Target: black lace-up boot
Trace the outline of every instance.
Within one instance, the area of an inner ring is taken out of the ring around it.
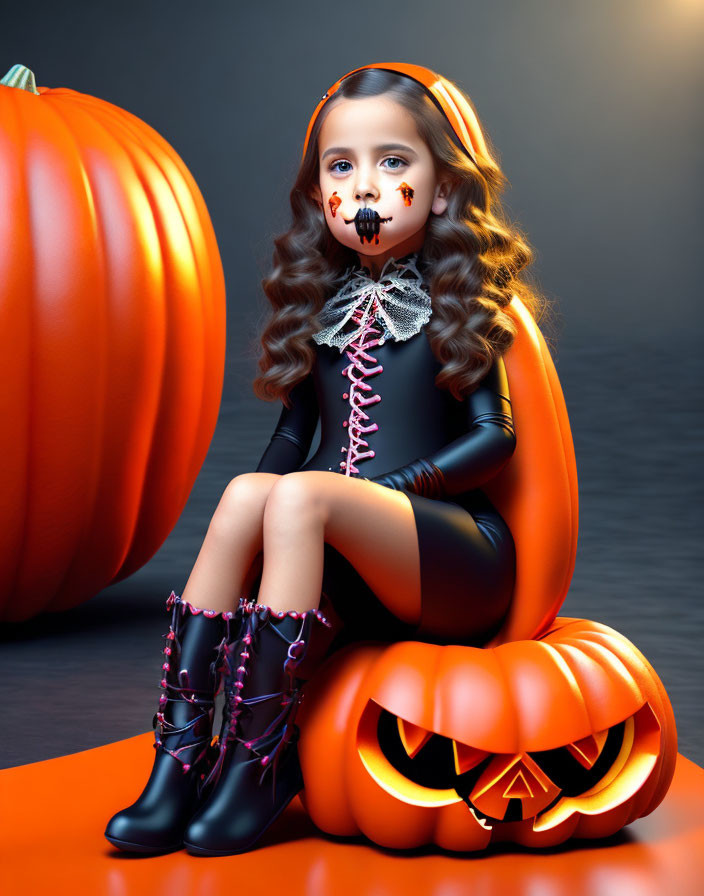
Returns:
[[[238,632],[244,620],[243,607],[247,602],[241,598],[237,609],[229,613],[196,608],[172,592],[165,605],[173,612],[169,632],[163,636],[166,640],[159,708],[153,719],[156,753],[152,770],[144,790],[135,803],[115,814],[108,823],[104,836],[115,846],[124,850],[145,853],[167,852],[182,848],[183,831],[205,793],[203,785],[217,757],[217,750],[211,742],[215,699],[221,684],[221,660],[224,647]]]
[[[189,853],[197,855],[225,855],[248,851],[303,787],[297,744],[299,730],[293,721],[303,696],[302,685],[310,679],[327,654],[335,633],[335,626],[318,610],[279,612],[253,602],[245,606],[245,622],[238,637],[225,646],[225,700],[218,758],[206,782],[212,787],[184,832],[184,846]]]

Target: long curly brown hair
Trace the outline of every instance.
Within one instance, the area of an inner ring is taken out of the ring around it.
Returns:
[[[485,133],[488,154],[475,164],[455,142],[450,124],[419,83],[397,72],[368,68],[346,78],[316,118],[290,197],[293,220],[291,228],[274,239],[273,270],[261,283],[272,309],[260,338],[262,350],[253,389],[257,397],[269,401],[280,399],[289,407],[289,391],[311,371],[316,352],[310,338],[318,329],[314,317],[338,287],[341,273],[358,263],[357,253],[339,243],[330,232],[321,209],[311,194],[319,179],[318,136],[326,115],[341,100],[387,94],[413,115],[419,134],[428,146],[435,161],[437,177],[447,177],[452,184],[446,212],[429,216],[422,256],[433,309],[426,331],[431,349],[442,366],[434,381],[460,401],[488,371],[495,357],[505,353],[515,338],[515,324],[504,310],[516,293],[537,323],[548,311],[548,300],[520,272],[534,260],[524,235],[506,221],[498,198],[508,181],[494,159],[496,154]]]

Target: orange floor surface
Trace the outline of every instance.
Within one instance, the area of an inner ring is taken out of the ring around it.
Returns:
[[[219,896],[244,896],[274,893],[317,896],[390,896],[395,893],[443,896],[510,894],[517,896],[697,896],[704,894],[704,770],[680,754],[673,783],[661,806],[605,841],[573,840],[557,848],[536,852],[505,843],[483,853],[452,855],[432,848],[406,853],[378,848],[363,838],[343,839],[326,836],[313,826],[297,797],[248,854],[220,857],[196,857],[181,851],[154,857],[137,856],[116,850],[102,835],[110,815],[137,799],[153,764],[153,731],[103,747],[0,771],[0,892],[5,896],[88,894],[92,896]]]

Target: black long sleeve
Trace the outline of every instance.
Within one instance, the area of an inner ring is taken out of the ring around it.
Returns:
[[[255,471],[283,474],[296,470],[303,464],[309,451],[319,416],[319,409],[314,386],[313,376],[310,372],[306,378],[294,386],[290,393],[291,407],[287,408],[282,401],[282,410],[274,432]]]
[[[392,488],[410,491],[428,497],[447,497],[474,489],[494,476],[507,462],[514,451],[516,442],[507,377],[503,360],[500,356],[467,399],[468,432],[429,455],[371,479]]]

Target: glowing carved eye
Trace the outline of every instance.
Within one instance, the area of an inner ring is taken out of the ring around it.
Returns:
[[[601,753],[608,735],[608,731],[602,731],[592,734],[580,740],[567,745],[567,749],[570,753],[584,768],[591,769],[594,764]]]
[[[418,753],[429,740],[433,736],[433,732],[423,728],[397,717],[397,725],[400,738],[405,751],[410,758],[415,758]]]
[[[486,752],[459,742],[452,740],[453,747],[454,763],[455,771],[457,775],[462,775],[474,768],[488,756]]]

